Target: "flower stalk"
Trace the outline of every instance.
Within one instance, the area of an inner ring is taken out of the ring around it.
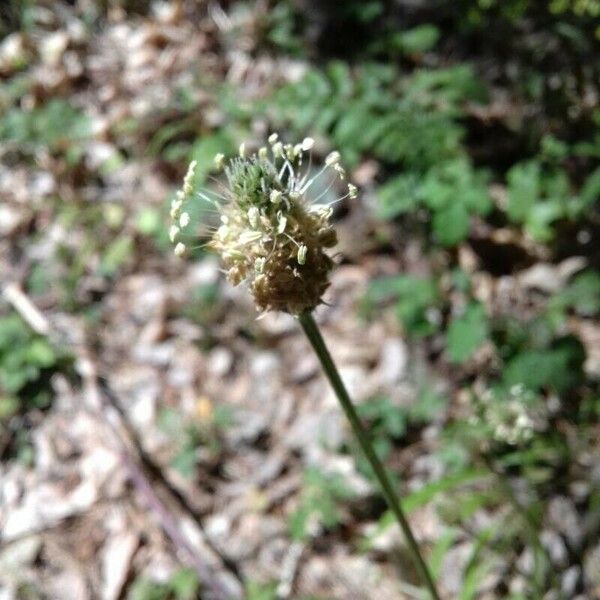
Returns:
[[[311,312],[305,311],[298,316],[300,324],[319,360],[324,371],[349,422],[362,450],[366,457],[377,479],[385,499],[404,535],[410,553],[419,576],[433,600],[441,600],[428,567],[422,556],[415,538],[397,495],[383,465],[377,456],[368,434],[359,417]]]
[[[358,189],[346,180],[346,172],[340,161],[340,153],[334,150],[328,154],[323,167],[314,169],[312,159],[313,138],[306,138],[298,144],[284,144],[274,132],[268,139],[269,147],[262,147],[255,153],[250,152],[245,143],[240,145],[238,156],[227,160],[221,152],[214,157],[215,168],[224,173],[226,181],[218,194],[194,191],[195,162],[191,163],[183,183],[172,202],[170,237],[176,256],[184,255],[187,249],[182,237],[190,232],[190,218],[185,209],[196,195],[215,206],[221,223],[212,230],[207,246],[219,254],[228,280],[234,285],[245,283],[253,297],[258,312],[283,311],[297,317],[327,376],[380,485],[383,494],[403,533],[418,573],[432,600],[440,600],[432,577],[422,556],[394,488],[375,452],[366,430],[363,426],[312,315],[312,311],[320,304],[329,284],[329,276],[334,264],[326,251],[337,244],[336,233],[330,221],[335,203],[346,198],[356,199]],[[328,203],[319,202],[343,185],[345,194]]]

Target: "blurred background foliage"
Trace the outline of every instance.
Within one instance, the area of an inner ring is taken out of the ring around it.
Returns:
[[[35,45],[62,16],[51,3],[13,0],[0,7],[1,64],[0,137],[4,170],[21,164],[33,169],[42,188],[48,172],[58,183],[44,199],[27,207],[28,217],[11,233],[11,259],[27,256],[26,292],[46,306],[83,316],[91,328],[102,322],[103,298],[116,280],[150,262],[166,262],[170,251],[164,226],[169,198],[191,158],[199,161],[199,183],[207,182],[214,153],[232,151],[247,136],[259,143],[269,130],[294,138],[315,136],[319,153],[338,148],[363,192],[360,202],[337,209],[338,220],[361,224],[362,240],[342,260],[362,266],[372,256],[392,259],[355,299],[355,317],[366,323],[379,319],[392,323],[448,385],[441,393],[424,378],[413,406],[399,407],[378,396],[360,407],[381,455],[393,469],[395,449],[411,442],[428,423],[443,422],[438,451],[445,468],[439,478],[407,496],[407,511],[436,500],[447,527],[432,553],[433,568],[466,520],[480,507],[511,506],[528,524],[504,516],[505,527],[481,531],[465,572],[461,598],[477,598],[477,585],[496,559],[485,548],[519,548],[540,533],[545,501],[555,493],[569,494],[575,481],[585,485],[575,500],[581,514],[598,521],[600,479],[590,471],[589,455],[597,457],[600,410],[599,318],[600,314],[600,3],[595,0],[476,0],[405,2],[401,0],[268,0],[223,2],[217,14],[224,23],[210,31],[214,54],[228,57],[242,49],[248,59],[267,66],[260,85],[201,65],[154,108],[110,121],[99,135],[81,72],[65,82],[43,88],[35,69],[57,47]],[[73,377],[69,351],[34,332],[8,305],[0,307],[0,417],[2,458],[32,459],[26,431],[52,402],[51,377],[58,373]],[[347,503],[352,496],[341,481],[308,469],[296,511],[289,515],[290,537],[304,540],[316,521],[323,530],[350,529]],[[192,479],[199,460],[218,463],[230,416],[216,412],[202,425],[184,425],[176,411],[164,409],[159,426],[177,441],[171,465]],[[67,42],[73,52],[112,18],[149,19],[159,4],[141,0],[77,2],[78,30]],[[109,192],[133,161],[147,161],[168,182],[161,203],[130,202]],[[200,285],[177,315],[207,327],[202,348],[214,346],[209,327],[225,315],[218,285]],[[158,588],[139,578],[127,597],[133,599],[191,598],[197,593],[194,578],[184,571]],[[497,584],[498,598],[539,598],[556,583],[552,562],[542,551],[530,589],[509,594],[505,580]],[[525,507],[504,495],[506,477],[525,482]],[[182,17],[190,23],[206,15],[208,3],[181,3]],[[275,598],[274,586],[249,583],[249,598]],[[42,240],[54,222],[70,232],[47,247]],[[572,564],[580,563],[585,543],[570,548]],[[370,476],[354,447],[341,449],[356,456],[363,474]],[[379,508],[379,529],[390,523],[389,515]],[[591,541],[599,532],[597,521],[586,534]],[[243,331],[250,340],[255,335],[250,322]],[[585,592],[581,578],[572,593]],[[110,145],[93,146],[99,136]],[[367,552],[368,536],[359,543]]]

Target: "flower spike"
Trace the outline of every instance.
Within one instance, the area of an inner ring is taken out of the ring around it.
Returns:
[[[314,148],[314,139],[307,137],[297,144],[285,143],[274,133],[269,136],[270,153],[264,146],[252,154],[245,143],[241,143],[237,156],[227,159],[220,153],[215,156],[215,166],[224,172],[226,180],[224,195],[213,202],[221,216],[221,224],[212,235],[207,245],[219,254],[230,282],[235,285],[246,281],[259,311],[278,310],[298,315],[319,305],[329,284],[329,275],[334,263],[325,251],[337,243],[336,234],[330,222],[333,210],[326,204],[311,205],[311,186],[322,177],[328,177],[332,186],[345,174],[338,151],[329,153],[322,169],[318,171],[312,167],[312,161],[303,161],[303,155]],[[189,212],[182,212],[192,195],[191,187],[196,164],[190,166],[182,189],[173,202],[171,212],[173,220],[170,237],[176,245],[175,254],[182,255],[187,247],[179,239],[190,221]],[[346,197],[356,197],[357,188],[348,183]],[[204,199],[209,199],[208,194],[200,194]]]

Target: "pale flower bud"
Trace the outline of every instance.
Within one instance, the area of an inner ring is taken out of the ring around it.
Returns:
[[[255,261],[254,265],[256,273],[262,273],[266,262],[266,258],[262,257],[258,257]]]
[[[279,142],[277,142],[273,144],[272,149],[273,155],[277,157],[283,156],[283,145]]]
[[[180,212],[183,202],[182,198],[177,198],[172,201],[171,206],[170,215],[172,219],[176,219],[178,216]]]
[[[180,242],[178,242],[174,249],[174,253],[177,257],[181,257],[185,252],[186,248],[184,244]]]
[[[339,163],[335,163],[333,169],[338,173],[341,180],[344,180],[345,176],[345,170]]]
[[[301,147],[303,151],[307,151],[313,148],[314,144],[315,143],[313,138],[307,137],[302,141]]]
[[[184,196],[189,196],[193,191],[193,180],[197,163],[194,159],[190,164],[187,172],[184,178],[183,187],[183,192]]]
[[[279,234],[283,233],[285,230],[287,223],[287,219],[285,216],[281,215],[278,220],[278,228],[277,230]]]
[[[217,153],[214,158],[214,162],[217,169],[221,170],[223,168],[224,164],[225,158],[224,154],[220,153]]]
[[[260,213],[258,208],[254,206],[252,206],[248,211],[248,218],[250,225],[254,228],[256,228],[258,224],[259,220]]]
[[[332,166],[338,163],[341,157],[339,152],[337,151],[332,151],[326,158],[325,162],[327,166]]]

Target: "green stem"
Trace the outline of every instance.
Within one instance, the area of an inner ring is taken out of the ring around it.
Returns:
[[[399,499],[383,466],[374,450],[367,431],[362,424],[331,356],[322,337],[319,329],[310,312],[305,312],[299,315],[299,321],[320,362],[325,373],[352,427],[354,433],[380,485],[381,490],[405,537],[409,550],[421,579],[427,588],[432,600],[441,600],[427,566],[421,554],[407,519],[402,509]]]

